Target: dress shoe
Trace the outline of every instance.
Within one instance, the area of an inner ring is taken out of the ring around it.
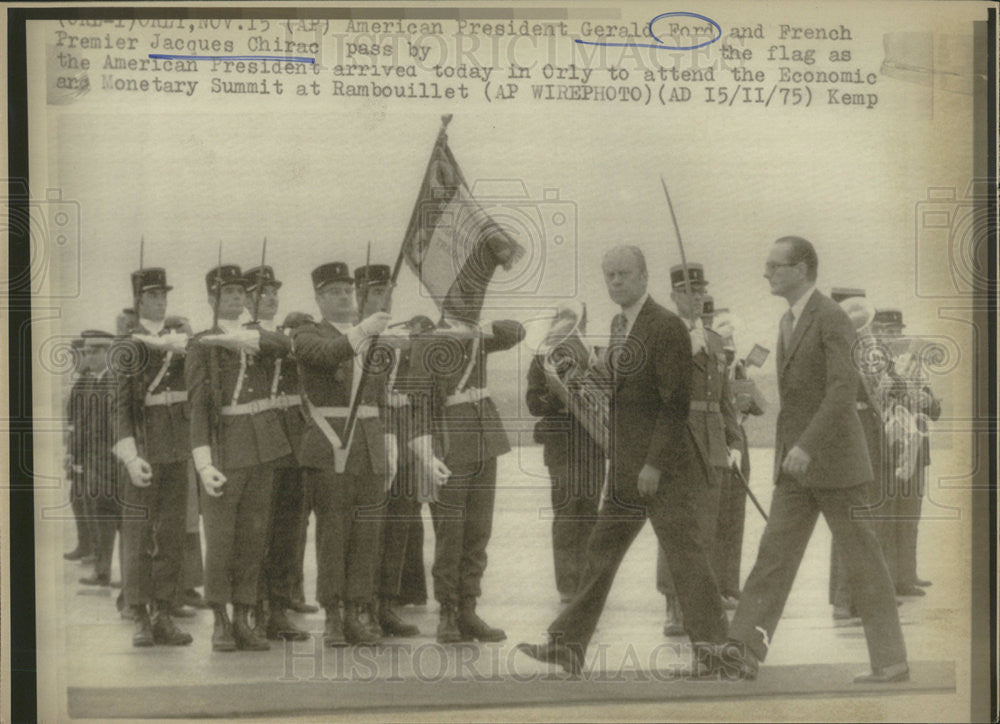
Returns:
[[[110,582],[109,577],[94,573],[96,574],[91,575],[91,576],[80,578],[79,583],[84,585],[93,586],[109,586]]]
[[[183,604],[192,608],[199,609],[208,609],[210,606],[196,589],[190,588],[185,591],[182,595]]]
[[[933,584],[931,581],[924,579],[918,578],[915,579],[914,584],[919,587],[929,587]]]
[[[136,625],[132,642],[134,647],[152,647],[155,643],[154,634],[146,605],[137,605],[132,607],[132,617]]]
[[[756,680],[759,668],[759,660],[752,650],[743,643],[736,641],[729,641],[718,648],[716,653],[723,677],[728,680]]]
[[[490,626],[476,614],[476,605],[477,601],[474,596],[465,596],[462,600],[457,620],[459,631],[464,641],[473,639],[483,642],[499,642],[506,639],[506,634],[502,629]]]
[[[85,549],[78,545],[74,550],[63,554],[63,558],[68,561],[77,561],[82,559],[86,556],[91,554]]]
[[[833,615],[832,613],[833,620],[838,621],[849,620],[856,617],[849,607],[835,605],[833,608]]]
[[[906,597],[921,596],[925,596],[926,592],[921,588],[914,586],[910,586],[906,587],[901,587],[896,590],[897,595]]]
[[[377,645],[381,639],[374,626],[368,603],[347,602],[345,606],[344,622],[343,627],[344,635],[348,643],[354,645]]]
[[[663,635],[668,637],[685,636],[685,630],[683,626],[683,618],[678,599],[674,596],[667,595],[665,598],[665,604],[666,616],[663,631]]]
[[[868,674],[860,675],[854,678],[854,683],[892,683],[909,681],[909,672],[908,665],[904,662],[873,671]]]
[[[86,565],[94,564],[96,561],[96,556],[91,553],[87,553],[79,559],[79,563]]]
[[[441,644],[449,644],[462,642],[464,639],[458,627],[457,618],[457,608],[453,602],[442,602],[440,606],[439,619],[436,635],[437,642]]]
[[[394,610],[391,599],[384,598],[380,601],[378,618],[381,628],[384,634],[391,637],[414,637],[420,634],[419,628],[403,621]]]
[[[329,647],[342,647],[347,645],[347,641],[344,634],[343,626],[343,622],[340,611],[339,606],[335,605],[326,609],[326,616],[324,632],[323,636],[324,644]]]
[[[238,650],[233,634],[232,625],[224,605],[213,606],[214,622],[212,638],[212,650],[222,652],[230,652]]]
[[[283,607],[278,605],[272,605],[270,611],[266,628],[266,637],[270,640],[302,641],[310,639],[309,633],[295,626],[288,618]]]
[[[193,636],[181,630],[175,625],[169,612],[170,606],[166,605],[156,611],[152,623],[154,642],[161,645],[178,646],[189,645],[193,640]]]
[[[292,601],[288,608],[296,613],[307,614],[317,613],[320,609],[318,607],[307,603],[303,601]]]
[[[234,613],[232,625],[233,637],[238,649],[246,651],[266,651],[270,649],[270,644],[251,627],[249,619],[251,606],[243,604],[234,604]]]
[[[555,642],[549,642],[545,644],[520,643],[516,646],[517,650],[541,662],[560,665],[565,672],[578,677],[582,671],[582,664],[581,657],[569,647]]]
[[[174,618],[192,618],[197,615],[196,611],[182,604],[175,603],[170,606],[169,611],[170,616]]]
[[[254,607],[248,607],[251,627],[257,637],[263,639],[267,639],[267,627],[270,616],[270,608],[268,602],[264,601],[260,601]]]

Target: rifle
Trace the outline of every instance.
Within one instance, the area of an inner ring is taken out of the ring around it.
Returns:
[[[138,330],[140,326],[140,318],[139,313],[140,305],[141,287],[137,288],[134,284],[133,289],[133,310],[135,319],[133,323],[134,329]],[[139,269],[140,281],[141,283],[141,275],[144,265],[144,235],[142,235],[140,241]]]
[[[367,380],[371,351],[377,338],[375,338],[366,351],[363,365],[355,399],[351,400],[351,407],[345,425],[345,440],[344,447],[345,451],[344,460],[346,465],[346,458],[352,444],[361,397]],[[361,291],[361,296],[359,302],[359,322],[363,321],[371,284],[369,277],[370,272],[371,242],[367,243],[365,269],[366,279]]]
[[[221,382],[219,372],[217,345],[210,345],[209,354],[209,371],[212,399],[212,413],[210,421],[210,442],[211,450],[215,453],[218,449],[220,437],[222,397]],[[215,333],[218,328],[219,310],[221,299],[222,242],[220,241],[218,247],[218,263],[216,267],[213,312],[213,321],[211,333]]]
[[[266,259],[266,255],[267,239],[264,237],[261,257],[260,272],[258,276],[258,281],[256,287],[252,311],[252,320],[251,324],[257,324],[259,320],[259,308],[263,285],[264,266]]]

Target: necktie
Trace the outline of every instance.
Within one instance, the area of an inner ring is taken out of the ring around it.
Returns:
[[[610,340],[608,350],[608,361],[613,373],[616,373],[617,361],[618,356],[622,353],[627,336],[628,320],[624,313],[617,313],[612,321],[610,335]]]
[[[790,308],[782,318],[780,325],[780,332],[783,352],[787,353],[790,344],[794,329],[794,317]]]

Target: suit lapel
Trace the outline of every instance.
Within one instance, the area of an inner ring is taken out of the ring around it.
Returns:
[[[794,354],[806,331],[812,323],[817,302],[817,294],[815,290],[803,309],[802,318],[796,323],[787,352],[783,356],[781,369],[783,369]],[[783,347],[780,343],[784,340],[779,340],[779,350]]]

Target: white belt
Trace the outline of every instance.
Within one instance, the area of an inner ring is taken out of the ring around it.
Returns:
[[[145,406],[168,405],[187,401],[187,392],[183,390],[176,391],[172,390],[168,390],[163,392],[153,394],[147,393],[144,400]]]
[[[300,396],[296,394],[285,394],[283,395],[278,395],[272,398],[273,407],[279,409],[283,409],[302,405],[302,401]]]
[[[387,400],[387,406],[395,408],[410,406],[410,400],[409,395],[392,390],[389,393]]]
[[[337,418],[346,418],[349,414],[350,408],[346,406],[326,406],[312,406],[320,415],[326,418],[332,417]],[[377,406],[371,405],[359,405],[357,411],[357,416],[359,419],[368,418],[375,418],[379,416],[379,410]]]
[[[220,410],[221,415],[232,416],[250,414],[256,414],[260,412],[274,408],[273,399],[265,398],[250,401],[250,402],[234,404],[223,406]]]
[[[462,391],[454,393],[446,398],[445,405],[450,406],[468,402],[477,402],[489,397],[489,393],[485,388],[469,387]]]

